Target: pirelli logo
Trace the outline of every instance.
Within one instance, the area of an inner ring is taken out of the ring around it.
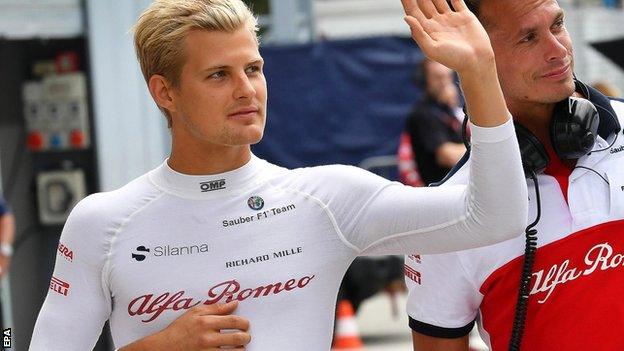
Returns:
[[[226,180],[224,179],[220,179],[218,180],[203,182],[199,183],[201,192],[207,192],[225,189],[226,187]]]
[[[407,265],[404,265],[404,273],[406,277],[407,277],[416,283],[420,285],[421,285],[421,274],[417,271]]]
[[[50,290],[52,290],[62,295],[67,296],[69,291],[70,285],[70,284],[59,279],[53,276],[51,279],[50,286]]]

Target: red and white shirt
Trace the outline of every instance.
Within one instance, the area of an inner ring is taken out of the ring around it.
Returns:
[[[538,176],[542,207],[541,219],[537,227],[538,247],[533,273],[522,347],[523,350],[623,350],[624,346],[624,137],[621,130],[613,147],[599,136],[593,150],[606,149],[580,158],[575,169],[569,169],[553,156],[547,172]],[[495,245],[451,253],[431,255],[411,255],[406,257],[406,281],[410,290],[407,308],[411,329],[426,335],[443,338],[457,338],[469,333],[476,319],[482,337],[492,351],[507,350],[511,333],[526,238],[522,236]],[[603,106],[619,117],[619,124],[624,126],[624,103],[608,100],[600,95],[594,103],[607,103]],[[442,186],[464,184],[468,178],[469,168],[465,165]],[[529,223],[536,218],[535,190],[529,180]],[[602,121],[606,112],[600,111]]]

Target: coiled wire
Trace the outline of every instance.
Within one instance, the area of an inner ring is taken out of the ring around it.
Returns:
[[[509,351],[519,351],[523,335],[528,305],[529,291],[535,259],[535,255],[537,250],[537,231],[534,227],[538,224],[541,216],[541,203],[538,180],[535,171],[529,170],[531,178],[534,183],[537,202],[537,215],[535,221],[525,228],[525,236],[526,240],[524,257],[520,281],[520,287],[515,312],[511,338],[509,345]]]

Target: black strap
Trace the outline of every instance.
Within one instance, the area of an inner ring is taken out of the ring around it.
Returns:
[[[475,323],[475,319],[468,324],[462,327],[456,328],[446,328],[432,325],[418,321],[410,317],[409,320],[409,326],[413,331],[432,337],[449,339],[453,339],[462,337],[468,335],[473,328]]]

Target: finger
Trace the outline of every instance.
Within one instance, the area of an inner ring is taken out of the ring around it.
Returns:
[[[238,301],[233,301],[228,303],[222,304],[199,305],[191,309],[192,313],[198,315],[227,315],[232,313],[236,309],[238,305]]]
[[[418,43],[418,45],[422,47],[427,41],[432,40],[427,33],[426,33],[421,24],[417,19],[411,16],[405,16],[404,19],[410,27],[412,36],[414,40]]]
[[[413,15],[414,10],[418,7],[416,3],[416,0],[401,0],[403,8],[404,8],[405,14],[409,15]]]
[[[433,0],[417,0],[417,5],[418,3],[417,9],[421,9],[419,10],[429,19],[433,17],[435,15],[439,14],[438,11],[432,1]]]
[[[203,321],[207,327],[208,325],[210,329],[218,330],[229,329],[236,329],[242,331],[247,331],[250,325],[248,320],[242,317],[234,315],[230,315],[226,316],[201,316],[198,318],[203,318]]]
[[[222,346],[231,350],[230,346],[238,347],[236,349],[244,350],[244,348],[251,340],[249,333],[243,332],[226,332],[224,333],[214,332],[197,335],[197,343],[200,350],[221,350]]]
[[[248,344],[251,340],[251,335],[246,332],[226,332],[224,333],[219,333],[216,337],[216,341],[218,345],[223,346],[244,346]]]
[[[418,22],[419,28],[424,29],[424,24],[429,20],[426,16],[418,6],[417,6],[412,9],[412,13],[405,17],[411,17],[415,18]],[[407,22],[410,27],[412,27],[409,22]]]
[[[433,3],[439,13],[442,14],[447,13],[451,11],[451,9],[447,1],[448,0],[432,0]]]
[[[455,11],[458,12],[468,10],[467,6],[464,1],[465,0],[451,0],[452,5]]]

